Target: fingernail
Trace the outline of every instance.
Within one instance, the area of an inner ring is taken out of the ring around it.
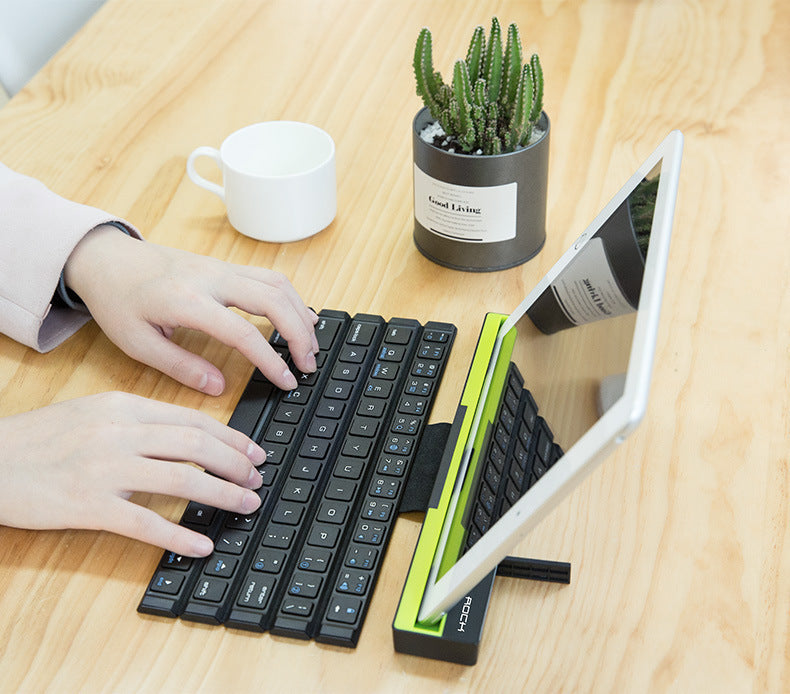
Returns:
[[[210,555],[214,548],[213,543],[207,536],[201,536],[195,539],[193,545],[193,551],[195,555],[200,557]]]
[[[294,375],[290,372],[287,368],[283,373],[283,379],[284,389],[291,390],[297,387],[297,381]]]
[[[216,396],[222,393],[224,386],[222,380],[214,374],[205,373],[201,379],[198,389],[207,394]]]
[[[316,312],[309,308],[308,307],[308,311],[311,317],[312,321],[314,325],[318,322],[319,318],[319,317]]]
[[[315,355],[311,352],[306,355],[305,359],[308,372],[313,372],[317,369],[317,365]]]
[[[317,338],[314,333],[311,335],[311,339],[313,351],[314,354],[317,354],[320,350]]]
[[[247,448],[246,454],[249,459],[256,465],[263,463],[266,459],[266,454],[264,449],[252,442],[251,441]]]
[[[248,480],[248,487],[252,489],[258,489],[262,484],[262,478],[259,472],[253,468],[250,473]]]
[[[251,513],[256,510],[259,506],[261,502],[260,496],[253,492],[249,491],[244,494],[242,501],[242,513]]]

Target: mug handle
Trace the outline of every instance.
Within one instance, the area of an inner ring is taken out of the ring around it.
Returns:
[[[225,203],[225,193],[223,187],[204,178],[197,173],[194,166],[194,162],[198,157],[205,156],[214,160],[218,167],[222,170],[222,164],[219,150],[212,147],[202,146],[195,149],[189,156],[187,162],[187,174],[192,181],[199,186],[215,194]]]

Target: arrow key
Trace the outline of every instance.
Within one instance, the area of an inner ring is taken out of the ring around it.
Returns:
[[[361,609],[362,601],[361,599],[345,596],[339,596],[337,595],[333,597],[328,606],[326,614],[326,618],[331,621],[340,622],[347,624],[353,624],[358,620]]]
[[[161,593],[165,593],[174,595],[178,593],[184,580],[184,576],[168,572],[158,572],[154,577],[149,588],[153,591]]]
[[[215,555],[207,560],[204,572],[206,575],[228,578],[232,576],[238,562],[237,558],[227,556]]]

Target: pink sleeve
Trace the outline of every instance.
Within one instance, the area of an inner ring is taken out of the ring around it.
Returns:
[[[135,237],[141,237],[131,225],[98,209],[72,202],[58,196],[37,180],[17,173],[0,163],[0,332],[41,352],[49,351],[73,334],[90,319],[89,315],[66,307],[54,306],[52,302],[62,271],[71,252],[84,235],[97,226],[109,222],[120,223]]]

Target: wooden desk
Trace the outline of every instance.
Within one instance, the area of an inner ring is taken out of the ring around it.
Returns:
[[[647,420],[633,437],[522,544],[521,554],[572,561],[573,585],[560,588],[499,579],[491,604],[480,661],[474,669],[395,654],[389,628],[420,525],[415,518],[400,519],[358,648],[354,651],[137,615],[135,608],[161,550],[102,533],[0,530],[0,691],[593,691],[790,692],[790,417],[790,253],[787,185],[790,180],[790,9],[782,2],[731,0],[718,3],[592,1],[583,2],[316,0],[112,0],[0,114],[0,161],[41,179],[62,195],[126,216],[153,241],[284,271],[311,305],[456,322],[460,336],[433,418],[447,421],[453,413],[482,319],[487,309],[510,311],[662,137],[673,127],[685,131],[686,147],[651,403]],[[411,120],[418,107],[410,67],[413,42],[423,24],[434,29],[436,63],[444,73],[464,50],[472,28],[497,13],[503,23],[519,23],[527,50],[539,49],[547,78],[546,107],[552,122],[547,246],[535,261],[504,273],[472,275],[442,269],[423,259],[412,244]],[[190,183],[185,174],[186,155],[198,144],[218,145],[227,133],[255,121],[282,118],[310,121],[330,131],[338,146],[339,213],[331,228],[310,240],[283,246],[252,242],[231,230],[218,200]],[[96,391],[120,389],[201,409],[225,421],[252,368],[239,355],[197,335],[180,338],[222,366],[232,386],[219,398],[204,397],[128,359],[90,325],[46,357],[0,337],[0,415]],[[140,501],[176,520],[184,501],[141,497]]]

